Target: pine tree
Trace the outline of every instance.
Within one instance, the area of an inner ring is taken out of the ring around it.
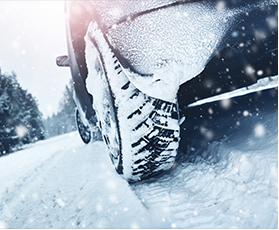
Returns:
[[[15,72],[10,75],[2,74],[0,68],[0,152],[1,154],[10,152],[14,148],[19,147],[23,144],[34,142],[38,140],[44,139],[43,131],[44,129],[42,119],[42,115],[38,108],[37,103],[33,96],[26,91],[28,90],[23,90],[17,81]]]
[[[74,92],[72,79],[70,79],[69,84],[65,86],[64,93],[63,91],[63,96],[60,101],[59,104],[60,109],[58,112],[45,120],[44,119],[45,130],[46,136],[47,138],[71,132],[76,130],[75,113],[76,106],[73,97],[73,92]]]

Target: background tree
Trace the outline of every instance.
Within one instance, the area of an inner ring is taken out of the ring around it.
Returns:
[[[76,106],[73,97],[73,90],[74,92],[72,80],[70,78],[69,84],[65,86],[64,93],[63,91],[63,96],[60,101],[59,104],[59,111],[46,119],[44,122],[45,128],[45,134],[47,138],[71,132],[76,130],[75,113]]]
[[[34,97],[20,86],[16,78],[16,73],[9,74],[2,74],[0,68],[0,154],[7,153],[19,147],[23,144],[31,143],[40,140],[44,139],[44,130],[41,111],[39,111],[37,102]]]

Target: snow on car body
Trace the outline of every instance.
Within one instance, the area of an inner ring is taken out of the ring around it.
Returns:
[[[277,41],[278,37],[277,26],[273,23],[277,15],[277,2],[272,0],[260,1],[164,1],[72,1],[66,2],[66,20],[69,57],[59,58],[58,65],[70,65],[75,89],[75,98],[80,118],[78,124],[90,129],[98,124],[102,132],[104,140],[109,148],[112,161],[117,171],[129,180],[139,180],[168,169],[173,165],[179,145],[180,134],[179,123],[184,108],[192,102],[252,84],[261,78],[277,74]],[[255,73],[258,69],[262,71],[260,75]]]

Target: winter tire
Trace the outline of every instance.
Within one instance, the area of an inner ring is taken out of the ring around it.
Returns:
[[[91,140],[84,130],[90,129],[89,135],[96,141],[95,134],[101,135],[108,148],[111,159],[118,173],[128,180],[134,181],[143,179],[170,168],[174,162],[178,147],[180,135],[179,121],[178,100],[181,114],[187,113],[189,107],[206,100],[256,83],[259,79],[278,75],[278,28],[269,24],[278,10],[274,1],[267,1],[265,5],[260,1],[226,1],[226,7],[216,11],[215,4],[210,1],[175,1],[169,4],[162,1],[145,5],[140,1],[126,1],[116,7],[113,2],[105,4],[101,1],[65,1],[68,56],[60,56],[57,60],[58,66],[70,66],[74,85],[75,95],[74,99],[78,108],[83,122],[79,129],[86,144]],[[97,121],[96,115],[101,134],[94,130]],[[174,13],[180,17],[173,17]]]
[[[91,138],[91,133],[88,126],[85,126],[81,119],[80,114],[78,110],[76,110],[76,121],[79,134],[83,142],[87,144],[90,142]]]
[[[143,93],[132,84],[125,73],[125,70],[115,55],[96,23],[92,23],[89,29],[92,33],[88,32],[86,39],[86,59],[89,72],[87,83],[87,87],[94,98],[93,106],[96,111],[103,137],[104,140],[109,150],[111,159],[116,171],[130,181],[135,181],[143,179],[162,171],[170,169],[174,162],[177,152],[179,140],[179,116],[177,103],[172,103],[151,97]]]

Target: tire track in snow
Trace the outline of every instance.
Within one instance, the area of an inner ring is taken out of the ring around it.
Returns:
[[[32,164],[30,169],[23,172],[23,175],[17,175],[16,179],[12,179],[13,183],[7,184],[5,189],[5,193],[3,195],[3,189],[0,198],[3,197],[4,199],[1,205],[0,202],[0,213],[2,213],[0,220],[5,217],[10,221],[16,220],[21,218],[10,213],[10,209],[11,210],[17,209],[18,206],[24,206],[27,208],[28,204],[25,200],[27,196],[33,196],[34,199],[40,199],[32,190],[39,185],[42,189],[44,182],[44,177],[56,164],[63,155],[72,149],[71,141],[68,139],[66,142],[71,145],[66,145],[61,142],[61,137],[57,137],[49,140],[43,141],[34,146],[39,154],[41,154],[43,159],[39,164]],[[20,174],[20,169],[23,168],[25,169],[26,165],[25,166],[23,161],[17,172]],[[27,154],[26,153],[26,157],[34,157],[33,153]],[[9,156],[11,156],[14,158],[17,156],[14,154],[21,154],[21,151]],[[51,141],[54,144],[49,148],[48,143]],[[74,135],[69,133],[68,137],[71,139]],[[25,150],[34,152],[32,148]],[[48,147],[47,151],[44,150],[46,144]],[[40,203],[44,202],[41,199]],[[29,210],[32,211],[32,206]],[[58,145],[54,143],[57,141]]]
[[[152,207],[159,210],[165,210],[161,219],[167,219],[172,223],[172,227],[183,228],[278,228],[277,215],[278,185],[277,180],[278,162],[278,130],[277,89],[275,89],[232,99],[234,105],[229,109],[218,108],[215,102],[191,109],[189,116],[182,127],[186,129],[183,134],[181,150],[177,159],[177,165],[170,171],[148,180],[132,185],[133,190],[145,203],[147,207]],[[214,134],[213,138],[208,138],[202,126]],[[257,131],[259,126],[264,128],[261,132]],[[205,119],[210,116],[209,122]]]
[[[4,194],[0,198],[0,203],[7,198],[11,199],[1,212],[0,219],[0,225],[9,228],[113,228],[141,228],[156,227],[165,228],[170,226],[166,223],[164,223],[157,218],[157,210],[153,210],[152,208],[146,209],[138,198],[131,189],[127,181],[117,174],[111,164],[107,150],[103,142],[95,142],[85,146],[81,142],[77,133],[73,137],[62,136],[57,143],[60,147],[54,153],[50,151],[52,145],[55,145],[55,139],[50,140],[42,148],[46,151],[44,154],[48,155],[48,159],[41,159],[41,163],[31,162],[32,170],[22,167],[26,179],[23,184],[22,176],[13,177],[16,184],[12,189],[10,194]],[[14,154],[14,160],[18,159],[21,155],[27,156],[29,151],[34,152],[39,148],[30,148],[30,150],[26,150]],[[4,160],[10,164],[10,159]],[[23,197],[19,196],[22,194],[26,195]],[[20,189],[17,186],[23,185]],[[1,181],[5,182],[4,177]],[[16,170],[17,174],[21,172]]]
[[[129,184],[116,173],[111,163],[104,143],[96,142],[83,146],[76,132],[73,137],[64,136],[44,142],[38,142],[37,147],[24,150],[0,159],[0,205],[6,198],[11,199],[9,205],[5,205],[0,214],[0,226],[11,228],[172,228],[227,228],[231,227],[246,228],[273,228],[277,226],[277,193],[278,189],[277,174],[278,169],[277,156],[278,137],[277,130],[277,97],[269,97],[268,92],[262,92],[263,99],[256,103],[251,95],[236,101],[237,108],[230,111],[225,110],[229,115],[224,116],[224,111],[214,109],[214,114],[221,113],[208,123],[204,122],[208,108],[214,108],[212,104],[202,106],[203,111],[195,110],[190,113],[183,127],[192,134],[183,139],[188,147],[184,149],[182,142],[181,152],[173,169],[156,177],[139,183]],[[199,129],[194,129],[198,125],[202,126],[207,129],[216,132],[213,139],[205,141],[201,138],[205,134]],[[263,136],[256,136],[257,132],[254,128],[259,124],[263,125],[265,131]],[[12,189],[9,194],[4,193],[6,188]],[[16,186],[22,185],[19,191]],[[19,196],[25,193],[25,198]],[[235,125],[238,121],[242,125]],[[22,167],[18,168],[20,162]]]

